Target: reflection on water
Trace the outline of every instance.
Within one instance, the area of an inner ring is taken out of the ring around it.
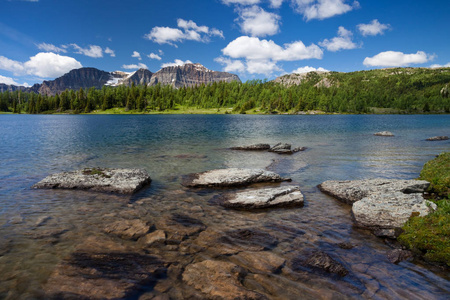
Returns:
[[[249,270],[242,282],[243,286],[271,298],[283,299],[316,298],[446,299],[450,290],[449,274],[407,261],[396,265],[389,263],[385,254],[390,248],[380,239],[354,227],[350,215],[350,207],[320,193],[315,186],[323,181],[332,179],[391,178],[416,178],[425,162],[441,152],[450,150],[450,142],[425,142],[426,137],[449,134],[450,118],[446,116],[238,116],[50,116],[4,115],[0,117],[1,152],[0,185],[0,298],[45,298],[49,290],[47,282],[55,282],[55,273],[91,237],[100,240],[106,239],[133,252],[159,256],[168,271],[147,284],[139,293],[149,298],[163,293],[175,299],[202,296],[182,280],[182,272],[188,265],[210,259],[233,262]],[[300,186],[305,195],[305,206],[301,208],[268,210],[253,212],[227,210],[208,201],[223,191],[202,191],[185,189],[180,184],[180,176],[188,173],[228,167],[267,168],[293,179],[292,183]],[[93,166],[126,168],[133,167],[146,168],[153,179],[152,186],[132,196],[121,196],[80,191],[48,190],[30,190],[30,186],[51,173]],[[224,254],[214,238],[243,228],[271,236],[275,242],[265,249],[286,262],[276,271],[254,270],[248,257],[244,255],[250,249]],[[140,219],[151,225],[151,231],[162,228],[168,236],[168,242],[144,248],[136,242],[110,236],[103,231],[112,221]],[[307,267],[294,265],[298,259],[313,251],[323,251],[343,264],[350,274],[342,278],[321,273]],[[285,142],[309,148],[290,157],[267,152],[230,151],[229,147],[263,142],[272,144]],[[190,232],[180,241],[173,235],[181,229],[170,222],[184,214],[195,220],[183,229]],[[395,134],[394,138],[376,137],[372,133],[387,129]],[[187,228],[195,228],[196,221],[205,225],[192,234]],[[340,242],[352,245],[351,250],[339,247]]]

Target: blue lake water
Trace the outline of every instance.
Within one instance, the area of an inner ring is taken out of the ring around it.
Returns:
[[[319,274],[311,274],[311,280],[301,284],[284,273],[278,274],[273,285],[281,288],[276,292],[258,291],[270,298],[297,299],[307,291],[314,298],[336,298],[446,299],[450,292],[450,277],[437,269],[411,262],[403,262],[397,265],[390,264],[385,255],[389,248],[383,240],[353,226],[349,206],[320,193],[315,186],[326,180],[337,179],[389,178],[408,179],[417,178],[424,163],[444,151],[450,151],[450,141],[428,142],[426,138],[439,135],[450,135],[450,115],[166,115],[0,115],[0,244],[0,298],[13,299],[46,298],[45,284],[57,265],[89,236],[104,236],[101,229],[110,218],[124,217],[125,212],[145,214],[146,221],[156,224],[169,214],[188,212],[192,206],[201,207],[201,213],[192,213],[209,228],[216,230],[227,228],[262,228],[283,240],[271,251],[289,261],[305,249],[318,249],[337,256],[352,273],[343,280]],[[222,191],[197,192],[185,189],[180,184],[181,175],[227,167],[266,168],[292,178],[305,194],[305,206],[301,208],[272,210],[253,213],[227,210],[207,201]],[[76,191],[29,189],[33,184],[52,173],[97,166],[119,168],[145,168],[153,179],[151,186],[132,196],[122,196]],[[280,141],[308,149],[288,157],[266,152],[261,153],[232,151],[228,147],[262,143],[276,144]],[[180,278],[169,278],[172,287],[162,292],[173,298],[188,297],[187,288]],[[349,242],[358,245],[349,251],[332,246],[342,242]],[[299,229],[303,235],[293,235],[272,224]],[[212,258],[207,251],[190,255],[196,260]],[[384,130],[393,132],[396,137],[379,137],[372,134]],[[51,235],[51,231],[60,230],[63,234]],[[150,289],[145,293],[157,295],[157,291]],[[195,243],[195,236],[189,239]]]

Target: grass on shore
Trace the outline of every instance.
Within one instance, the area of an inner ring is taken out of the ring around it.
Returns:
[[[398,238],[399,242],[428,261],[444,265],[450,268],[450,195],[449,191],[450,185],[450,152],[446,152],[425,164],[419,178],[431,182],[429,192],[433,193],[437,200],[433,200],[437,206],[437,210],[424,217],[414,216],[405,224],[403,228],[404,232]]]

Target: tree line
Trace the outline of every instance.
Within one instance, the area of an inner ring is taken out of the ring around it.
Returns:
[[[90,88],[75,90],[68,90],[52,96],[18,91],[0,93],[0,111],[6,112],[35,114],[50,113],[89,113],[95,110],[107,110],[113,108],[122,108],[126,111],[153,112],[184,108],[233,108],[233,112],[240,113],[256,110],[262,113],[279,113],[318,110],[330,113],[373,113],[377,108],[392,109],[406,113],[425,113],[429,112],[450,113],[450,105],[448,89],[450,81],[450,69],[425,69],[400,68],[394,69],[363,71],[348,73],[322,73],[310,72],[300,84],[287,86],[273,81],[251,80],[244,83],[236,82],[227,83],[223,82],[191,87],[174,88],[169,85],[159,85],[154,86],[138,85],[113,87],[105,86],[101,89]]]

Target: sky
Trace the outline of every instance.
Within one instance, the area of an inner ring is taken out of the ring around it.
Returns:
[[[242,81],[257,79],[273,79],[283,74],[308,72],[316,70],[346,72],[394,67],[450,67],[450,0],[281,0],[108,0],[0,0],[0,83],[29,86],[59,77],[75,68],[94,67],[108,72],[117,71],[133,72],[139,68],[147,68],[154,73],[166,66],[199,63],[212,70],[231,72],[238,75]]]

